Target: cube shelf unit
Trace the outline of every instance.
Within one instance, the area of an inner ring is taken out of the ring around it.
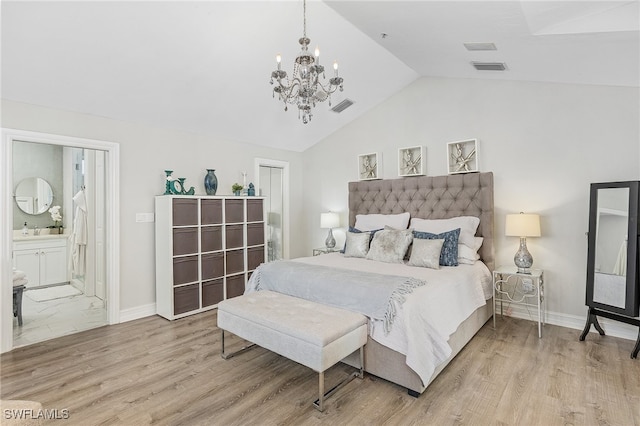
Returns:
[[[265,259],[266,251],[265,237],[266,233],[263,197],[181,196],[157,196],[155,200],[156,254],[156,311],[158,315],[171,320],[212,309],[222,300],[244,294],[245,284],[251,274]]]

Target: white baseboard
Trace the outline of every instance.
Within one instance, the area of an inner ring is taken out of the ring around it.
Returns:
[[[599,317],[598,321],[605,331],[606,335],[627,339],[635,341],[638,337],[638,328],[632,325]],[[546,324],[551,324],[578,330],[583,330],[586,323],[586,318],[587,308],[585,305],[585,313],[584,317],[554,312],[547,312],[545,320]],[[537,322],[537,311],[535,307],[531,308],[527,312],[527,307],[520,305],[511,305],[511,312],[509,316],[516,318],[529,320]],[[505,303],[504,314],[507,315],[507,307]],[[590,332],[598,333],[592,326]],[[495,308],[499,313],[499,306]]]
[[[146,317],[151,316],[156,314],[156,303],[151,303],[153,304],[149,304],[127,309],[120,311],[120,323],[122,323]]]

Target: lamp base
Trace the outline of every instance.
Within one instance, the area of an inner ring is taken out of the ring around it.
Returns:
[[[332,230],[330,227],[327,239],[325,241],[325,245],[328,249],[332,249],[335,247],[336,243],[335,239],[332,234]]]
[[[533,263],[533,259],[527,248],[526,243],[526,238],[521,236],[520,241],[520,246],[518,251],[514,257],[514,262],[518,269],[518,273],[530,273],[530,269]]]

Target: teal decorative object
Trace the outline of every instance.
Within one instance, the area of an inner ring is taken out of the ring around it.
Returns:
[[[184,186],[185,178],[174,178],[170,175],[174,172],[170,170],[165,170],[166,175],[165,192],[163,195],[195,195],[195,190],[193,186],[187,191]]]
[[[186,178],[177,178],[173,180],[172,179],[170,187],[172,195],[179,195],[182,193],[183,189],[183,183],[185,179]]]
[[[216,195],[218,184],[218,180],[215,174],[215,169],[207,169],[207,174],[205,175],[204,182],[205,190],[207,195]]]
[[[248,188],[248,192],[247,195],[250,196],[255,196],[255,188],[253,183],[250,183]]]
[[[172,170],[165,170],[166,178],[165,189],[165,193],[162,195],[171,195],[173,194],[171,188],[171,182],[174,180],[171,176],[173,172]]]

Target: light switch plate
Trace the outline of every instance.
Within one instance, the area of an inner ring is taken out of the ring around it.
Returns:
[[[139,223],[150,222],[154,222],[154,213],[136,213],[136,222]]]

